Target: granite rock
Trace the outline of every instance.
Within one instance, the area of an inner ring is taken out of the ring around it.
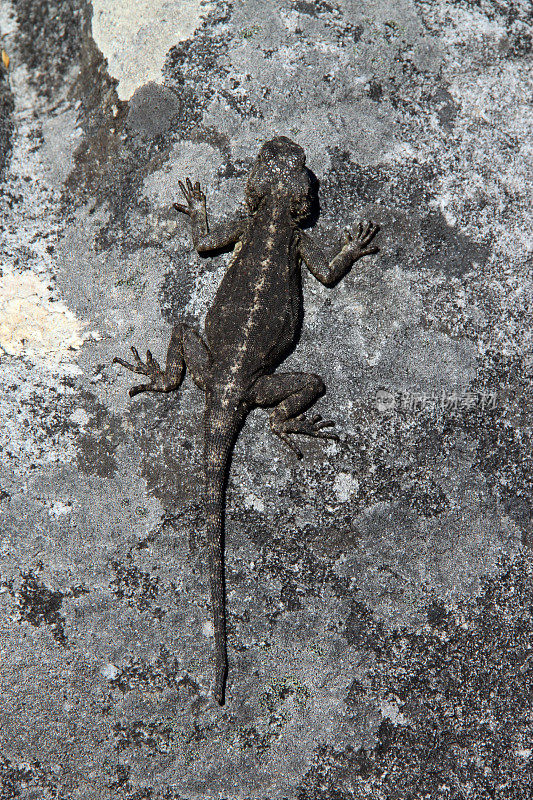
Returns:
[[[419,0],[190,2],[143,0],[135,17],[128,2],[6,0],[0,11],[1,42],[10,64],[0,68],[0,202],[2,213],[0,292],[0,495],[1,557],[0,782],[2,798],[164,800],[214,799],[299,800],[525,800],[531,796],[532,565],[531,320],[531,19],[523,0]],[[283,134],[301,143],[319,183],[320,213],[312,234],[332,253],[346,228],[365,218],[381,223],[380,254],[360,264],[332,291],[305,275],[303,336],[285,366],[319,373],[328,387],[316,410],[337,420],[341,442],[307,442],[299,463],[270,434],[264,410],[251,413],[235,450],[228,492],[226,554],[230,667],[227,704],[221,710],[210,697],[212,639],[207,585],[202,487],[202,396],[188,380],[176,396],[127,398],[130,376],[111,363],[134,345],[163,358],[173,322],[181,320],[200,326],[231,254],[205,260],[192,251],[187,221],[174,213],[178,179],[189,176],[206,187],[211,218],[223,218],[243,202],[244,179],[262,141]],[[170,47],[166,17],[175,25]]]

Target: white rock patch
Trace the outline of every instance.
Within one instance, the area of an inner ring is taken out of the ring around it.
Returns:
[[[210,10],[209,4],[196,0],[115,0],[93,0],[92,34],[97,45],[107,59],[110,74],[119,81],[117,92],[121,100],[129,100],[137,88],[149,81],[161,82],[161,72],[168,50],[173,46],[190,37]]]
[[[115,680],[120,673],[120,671],[115,665],[111,663],[107,663],[100,669],[100,673],[104,678],[108,680]]]
[[[12,273],[0,278],[0,347],[10,355],[25,355],[50,358],[55,361],[59,361],[71,351],[80,348],[85,338],[80,332],[82,324],[63,302],[52,300],[47,285],[30,271],[21,274]]]
[[[358,480],[348,473],[344,472],[341,472],[336,475],[333,486],[333,489],[339,502],[345,502],[349,500],[351,496],[355,495],[357,493],[359,486]]]
[[[253,509],[259,512],[264,512],[265,505],[263,499],[256,496],[256,495],[249,493],[244,498],[244,504],[247,509]]]

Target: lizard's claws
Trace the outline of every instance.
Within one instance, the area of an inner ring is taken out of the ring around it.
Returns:
[[[358,233],[357,238],[361,246],[364,246],[370,242],[380,230],[380,226],[377,224],[372,222],[368,222],[365,226],[360,221],[358,228]]]
[[[190,179],[186,177],[185,183],[179,179],[178,183],[181,191],[186,201],[187,205],[177,202],[173,204],[176,210],[189,215],[196,205],[205,206],[206,200],[206,195],[202,192],[199,181],[193,185]]]
[[[344,247],[352,250],[356,260],[366,255],[374,254],[379,251],[379,247],[375,246],[369,247],[368,246],[372,240],[380,230],[380,226],[372,222],[364,223],[359,221],[355,237],[349,230],[345,231],[344,238]]]
[[[369,248],[367,246],[372,241],[379,231],[380,227],[378,224],[371,222],[364,224],[360,222],[358,228],[357,242],[359,247],[359,257],[372,254],[379,252],[379,247],[375,246]]]
[[[296,417],[280,422],[271,419],[271,426],[273,431],[295,454],[300,460],[303,454],[289,437],[289,434],[296,434],[305,435],[317,438],[328,439],[339,441],[338,435],[332,432],[323,430],[334,425],[334,421],[330,420],[323,420],[321,416],[317,414],[308,419],[304,413]]]
[[[309,418],[304,414],[302,414],[289,421],[286,428],[287,432],[297,433],[318,438],[323,438],[332,439],[338,441],[339,439],[338,435],[332,432],[322,430],[335,424],[333,420],[323,420],[320,414],[316,414]]]
[[[113,363],[117,363],[129,370],[136,373],[144,375],[150,378],[150,383],[136,385],[129,389],[129,397],[133,397],[140,393],[149,391],[166,393],[171,391],[179,386],[181,374],[177,375],[175,369],[163,371],[158,362],[152,355],[149,349],[147,350],[146,359],[146,364],[142,361],[136,348],[132,345],[131,350],[133,354],[135,363],[133,364],[114,356]]]

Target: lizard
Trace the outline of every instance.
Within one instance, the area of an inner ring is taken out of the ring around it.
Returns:
[[[290,437],[300,434],[324,439],[339,438],[330,429],[334,422],[305,414],[326,389],[319,375],[300,372],[277,373],[275,369],[297,342],[301,312],[301,265],[305,265],[322,284],[333,287],[348,272],[357,260],[380,250],[371,243],[380,227],[372,222],[359,224],[355,235],[346,230],[341,250],[330,260],[302,226],[309,220],[316,191],[303,148],[282,135],[262,144],[245,185],[246,214],[212,228],[208,224],[205,195],[197,181],[194,186],[189,178],[178,183],[185,202],[173,203],[176,210],[190,218],[193,247],[202,255],[234,247],[233,255],[205,319],[205,339],[190,326],[180,323],[173,326],[164,370],[148,350],[144,362],[132,345],[134,364],[116,357],[113,362],[148,378],[150,382],[134,386],[128,391],[131,397],[143,392],[170,392],[178,389],[186,371],[205,394],[204,445],[205,494],[210,594],[214,628],[214,696],[219,705],[224,705],[227,664],[224,563],[223,559],[226,486],[234,443],[249,411],[257,407],[270,408],[270,429],[301,459],[302,453]]]

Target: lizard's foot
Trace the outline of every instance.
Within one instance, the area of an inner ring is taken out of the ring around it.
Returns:
[[[297,434],[309,436],[317,438],[339,440],[338,435],[333,432],[324,430],[334,425],[334,421],[330,420],[324,420],[318,414],[308,418],[304,413],[295,417],[282,421],[271,419],[271,427],[273,431],[295,454],[298,458],[302,458],[302,453],[289,437],[289,434]]]
[[[206,197],[200,188],[200,184],[198,181],[193,185],[190,179],[186,177],[186,182],[178,181],[182,193],[187,205],[178,202],[174,203],[174,207],[176,210],[189,215],[196,210],[203,210],[205,213],[206,201]]]
[[[352,251],[354,258],[358,259],[364,256],[374,254],[379,251],[379,247],[375,246],[369,247],[368,246],[372,240],[380,230],[380,226],[372,222],[364,223],[360,222],[355,237],[348,231],[345,232],[344,244],[344,248]]]
[[[113,363],[118,363],[133,372],[144,375],[150,378],[150,383],[133,386],[128,392],[131,397],[143,392],[161,392],[166,393],[178,388],[181,380],[182,368],[177,362],[172,360],[168,362],[164,372],[149,350],[147,350],[146,363],[142,361],[136,348],[132,346],[131,348],[135,361],[135,365],[116,357],[113,359]]]

